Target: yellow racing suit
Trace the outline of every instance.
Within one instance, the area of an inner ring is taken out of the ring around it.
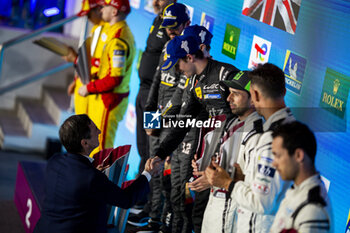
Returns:
[[[88,92],[90,93],[89,97],[88,114],[91,119],[101,131],[99,139],[100,143],[99,147],[94,150],[90,155],[92,155],[100,150],[113,147],[118,123],[122,120],[127,108],[129,91],[129,84],[132,68],[132,64],[135,54],[135,45],[133,36],[125,20],[110,25],[106,23],[101,33],[100,39],[106,39],[100,63],[100,65],[96,80],[92,80],[87,86]]]
[[[90,39],[91,43],[91,75],[93,76],[98,73],[100,58],[101,58],[104,44],[102,40],[99,40],[103,26],[106,23],[102,20],[101,23],[93,26],[90,33],[91,37]],[[78,91],[81,86],[83,86],[81,79],[77,76],[75,82],[74,97],[74,101],[75,113],[78,114],[88,114],[88,97],[83,97],[78,94]]]

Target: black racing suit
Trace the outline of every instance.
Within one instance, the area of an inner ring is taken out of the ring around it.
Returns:
[[[192,212],[193,200],[186,185],[192,174],[191,160],[193,159],[197,147],[200,128],[193,127],[186,135],[184,139],[172,155],[171,162],[171,194],[170,198],[173,209],[173,214],[172,233],[192,233]],[[194,85],[195,79],[191,78],[186,79],[181,79],[174,94],[161,113],[164,117],[175,116],[179,114],[183,103],[187,103],[191,96],[191,92]],[[205,114],[205,118],[207,118],[207,114]]]
[[[162,18],[158,15],[154,20],[150,30],[150,33],[147,40],[146,48],[142,55],[138,72],[140,80],[140,88],[136,100],[137,129],[137,144],[138,152],[141,158],[139,169],[139,174],[141,174],[144,169],[145,162],[149,157],[149,147],[148,138],[143,127],[143,115],[144,109],[156,69],[158,65],[160,56],[163,48],[166,42],[170,39],[166,32],[164,28],[159,28],[162,22]]]
[[[224,114],[230,117],[232,116],[231,110],[226,100],[227,96],[224,95],[224,91],[220,89],[219,81],[227,79],[228,75],[232,73],[235,74],[240,71],[232,65],[226,63],[222,63],[214,60],[208,59],[208,64],[201,74],[192,77],[192,85],[189,86],[189,94],[182,104],[180,115],[189,116],[192,118],[203,119],[208,118],[208,113],[210,117]],[[183,140],[190,128],[174,128],[162,141],[159,147],[155,152],[156,155],[163,159],[176,149]],[[209,192],[210,191],[206,190],[200,193],[196,193],[196,197],[194,205],[192,219],[195,232],[200,232],[204,212],[208,198]]]
[[[229,106],[226,100],[227,96],[223,96],[224,94],[223,90],[220,88],[219,81],[227,79],[228,75],[232,73],[235,74],[240,71],[235,66],[209,59],[207,65],[201,74],[192,77],[196,81],[191,89],[191,93],[187,101],[183,103],[180,113],[180,115],[186,116],[190,116],[191,118],[195,118],[203,113],[203,108],[211,117],[224,114],[227,115],[233,115]],[[159,148],[154,153],[163,160],[174,151],[183,140],[186,134],[191,128],[173,128],[167,136],[161,143]]]
[[[168,43],[166,43],[163,50],[159,60],[159,64],[155,73],[152,84],[145,107],[145,111],[155,111],[159,110],[161,112],[172,97],[178,85],[179,85],[181,79],[186,79],[186,77],[182,75],[178,72],[174,66],[167,71],[162,71],[161,68],[164,63],[164,57]],[[152,209],[150,213],[150,218],[158,218],[160,210],[161,204],[161,192],[156,192],[154,191],[152,195]],[[171,214],[170,195],[170,190],[162,187],[162,191],[164,198],[164,206],[168,208],[163,210],[161,219],[165,220],[167,215]],[[154,153],[158,149],[160,142],[166,137],[170,130],[165,130],[161,129],[160,134],[158,138],[154,137],[150,137],[152,152]],[[162,177],[157,176],[152,179],[153,189],[158,191],[161,184],[165,187],[171,186],[167,183],[166,183]]]

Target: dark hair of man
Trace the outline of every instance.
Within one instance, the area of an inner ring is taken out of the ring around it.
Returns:
[[[76,154],[82,152],[83,149],[81,145],[81,140],[84,139],[89,139],[91,136],[91,134],[89,126],[92,122],[90,118],[85,114],[80,114],[82,115],[74,115],[65,120],[65,121],[61,126],[59,130],[59,134],[60,140],[63,146],[66,148],[67,152]]]
[[[314,165],[317,147],[316,139],[314,133],[310,130],[308,126],[298,121],[293,121],[295,122],[280,125],[280,126],[273,130],[272,135],[273,138],[280,137],[283,139],[283,148],[287,149],[289,156],[293,155],[296,149],[299,148],[303,150],[311,160]]]
[[[248,73],[251,79],[251,84],[254,85],[258,86],[265,96],[269,98],[275,99],[279,98],[284,97],[286,89],[285,88],[285,79],[284,72],[278,67],[270,63],[266,63],[264,64],[260,64],[253,70]]]
[[[204,59],[204,55],[203,51],[199,49],[200,50],[198,50],[193,54],[191,55],[193,55],[198,59]],[[187,61],[186,57],[182,57],[184,58],[179,58],[185,62],[187,62]]]
[[[185,28],[187,23],[189,20],[188,21],[182,22],[182,23],[177,25],[175,28],[171,28],[171,29],[175,29],[175,30],[179,28],[180,26],[184,26],[182,27]]]
[[[197,59],[204,59],[204,54],[202,50],[196,50],[198,51],[194,54]]]
[[[206,45],[206,51],[209,52],[211,48],[211,46],[210,45]]]

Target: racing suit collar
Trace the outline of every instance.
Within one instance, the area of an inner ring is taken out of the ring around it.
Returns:
[[[267,121],[264,123],[263,128],[264,132],[269,130],[270,127],[272,123],[273,123],[284,118],[286,118],[290,116],[291,114],[290,108],[286,107],[277,111],[269,117]]]
[[[310,177],[305,180],[299,185],[297,185],[293,184],[294,189],[297,190],[301,190],[305,188],[309,188],[309,187],[314,185],[312,184],[317,184],[321,183],[320,176],[320,174],[318,173]]]
[[[247,116],[245,120],[245,124],[253,124],[253,122],[257,119],[261,118],[257,112],[255,111],[253,112],[249,115]]]
[[[119,21],[115,23],[112,25],[110,25],[109,23],[105,23],[111,28],[118,27],[122,27],[125,23],[126,25],[126,21],[124,20],[120,20],[122,21]]]
[[[210,67],[212,63],[212,59],[208,58],[207,57],[208,62],[206,66],[202,72],[196,76],[200,78],[198,79],[199,81],[203,80],[204,77],[205,79],[207,72],[208,74],[209,67]]]

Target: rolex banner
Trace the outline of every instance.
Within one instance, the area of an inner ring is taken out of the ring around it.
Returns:
[[[320,103],[320,107],[324,108],[340,118],[344,120],[344,118],[348,96],[349,91],[350,77],[344,75],[334,70],[327,68],[323,86],[321,96]]]
[[[222,49],[222,53],[231,58],[234,59],[236,58],[237,50],[240,34],[240,29],[229,24],[227,24],[226,27],[223,45]]]

